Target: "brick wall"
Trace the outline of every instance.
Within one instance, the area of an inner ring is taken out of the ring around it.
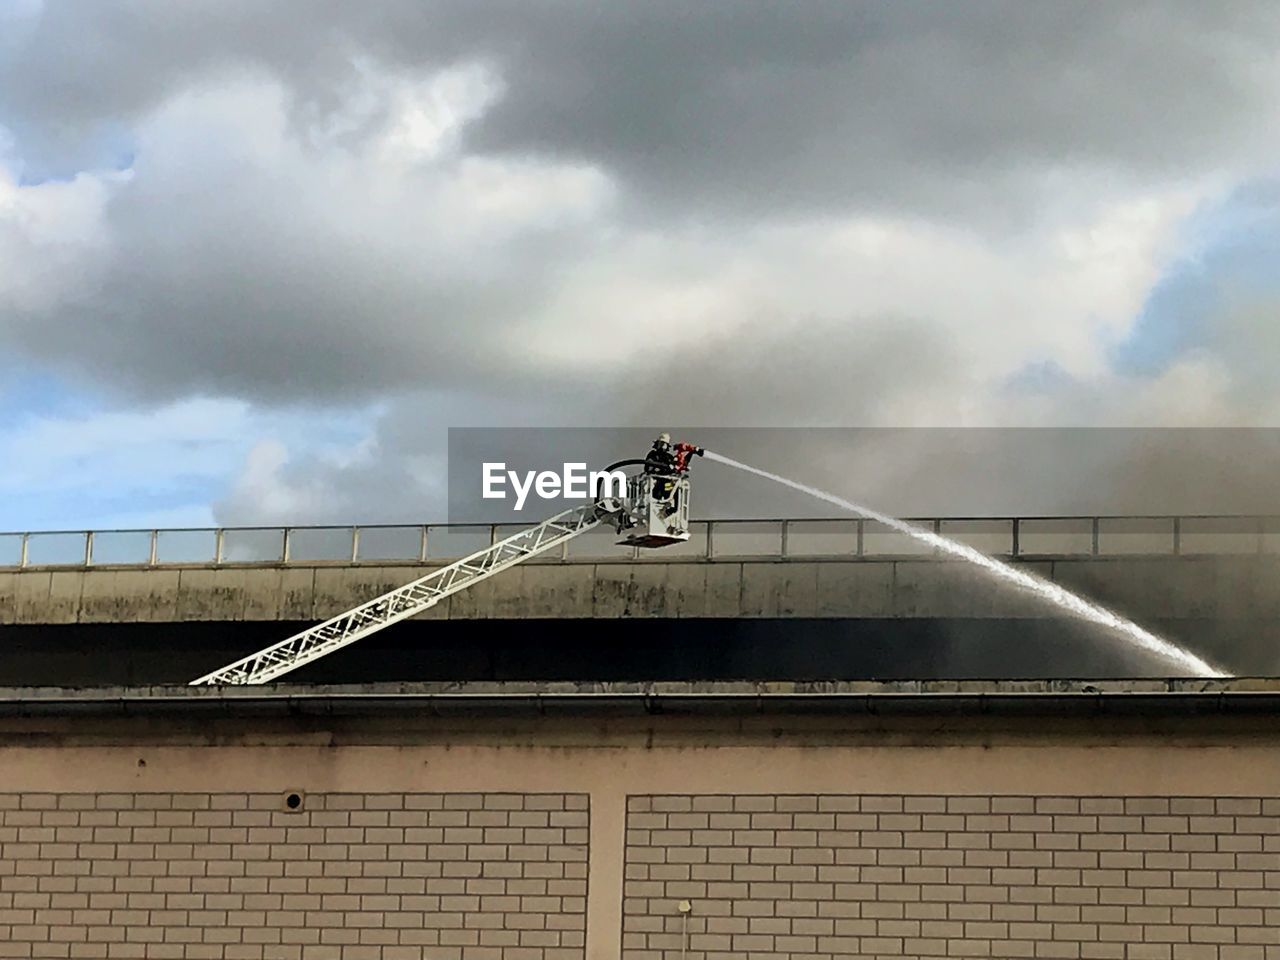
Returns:
[[[1280,956],[1280,799],[878,796],[697,796],[630,796],[627,811],[623,952],[627,960],[686,957],[690,960],[845,957],[1063,957],[1169,960],[1278,960]],[[679,910],[682,899],[693,907],[686,920]]]
[[[27,794],[0,794],[0,957],[216,958],[220,960],[498,960],[575,960],[584,956],[588,802],[582,794],[310,794],[293,813],[281,794]]]
[[[1280,798],[963,797],[959,796],[825,795],[634,795],[627,799],[622,942],[625,960],[757,960],[845,957],[1062,957],[1170,960],[1280,960]],[[209,793],[0,794],[0,957],[206,958],[213,960],[565,960],[585,957],[588,809],[586,794],[312,793],[292,812],[281,794]],[[594,891],[617,905],[618,889]]]

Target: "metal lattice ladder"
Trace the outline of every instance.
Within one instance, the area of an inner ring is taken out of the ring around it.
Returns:
[[[192,681],[191,685],[261,685],[393,624],[423,612],[445,598],[529,558],[552,549],[600,525],[612,515],[595,503],[571,509],[497,543],[260,651]]]

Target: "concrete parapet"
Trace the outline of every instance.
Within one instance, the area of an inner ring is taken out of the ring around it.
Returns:
[[[508,570],[422,613],[422,619],[811,618],[1036,618],[1056,615],[1051,605],[994,581],[980,570],[960,562],[925,559],[863,560],[820,561],[602,562],[545,563]],[[0,624],[30,624],[309,620],[328,618],[418,577],[431,568],[420,565],[360,566],[35,570],[0,574]],[[1136,619],[1272,621],[1280,618],[1280,557],[1262,555],[1182,558],[1119,557],[1021,561],[1016,565]]]

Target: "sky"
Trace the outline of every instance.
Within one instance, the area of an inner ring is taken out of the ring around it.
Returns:
[[[445,431],[458,426],[1280,426],[1280,7],[1272,0],[1124,2],[772,0],[390,0],[270,5],[251,0],[0,0],[0,530],[443,520]],[[866,496],[896,489],[910,462],[890,461]]]

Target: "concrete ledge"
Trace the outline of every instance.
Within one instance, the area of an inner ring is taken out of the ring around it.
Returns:
[[[697,682],[607,683],[536,682],[398,683],[322,685],[288,684],[250,687],[170,686],[118,687],[0,687],[0,715],[83,713],[137,714],[158,712],[243,714],[272,713],[361,713],[373,711],[488,706],[520,712],[572,706],[591,712],[625,706],[634,712],[659,713],[674,707],[715,706],[743,712],[766,712],[820,705],[845,711],[874,713],[897,712],[1090,714],[1109,711],[1174,713],[1216,711],[1280,712],[1280,677],[1226,679],[903,681],[797,682]]]
[[[430,620],[684,618],[1004,618],[1054,616],[1054,608],[999,584],[965,563],[924,559],[806,561],[580,562],[534,564],[513,569],[439,603],[418,617]],[[250,622],[323,620],[422,576],[429,567],[391,565],[317,568],[236,568],[130,571],[94,569],[0,573],[0,625],[195,622]],[[1280,555],[1182,558],[1095,558],[1015,561],[1018,568],[1060,584],[1136,619],[1280,621]]]

